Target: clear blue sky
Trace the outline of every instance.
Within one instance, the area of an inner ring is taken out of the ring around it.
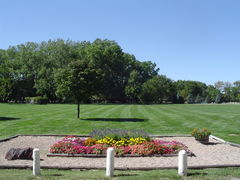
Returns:
[[[148,60],[155,62],[160,69],[160,73],[174,80],[196,80],[211,84],[219,80],[234,82],[240,79],[240,0],[117,0],[20,0],[2,0],[0,7],[0,48],[5,49],[9,46],[24,43],[28,41],[40,42],[44,40],[55,39],[60,38],[81,41],[85,40],[92,41],[98,38],[114,40],[123,48],[123,51],[133,54],[141,61]]]

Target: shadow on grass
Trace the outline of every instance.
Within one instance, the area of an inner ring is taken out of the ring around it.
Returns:
[[[20,118],[6,117],[0,117],[0,121],[4,121],[13,120],[20,120]]]
[[[147,121],[147,119],[133,118],[83,118],[80,120],[95,121],[104,121],[119,122],[143,122]]]
[[[113,176],[116,177],[120,177],[123,176],[121,177],[128,176],[138,176],[138,174],[117,174]]]
[[[49,177],[53,176],[57,177],[61,176],[65,176],[62,174],[52,174],[48,175]]]
[[[208,173],[202,172],[194,172],[192,173],[187,173],[187,176],[204,176],[208,175]]]

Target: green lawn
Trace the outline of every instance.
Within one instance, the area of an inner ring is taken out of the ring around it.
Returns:
[[[41,176],[37,177],[34,177],[31,170],[24,170],[10,169],[8,170],[0,169],[0,180],[24,180],[28,179],[28,180],[32,179],[51,180],[61,180],[66,179],[70,180],[87,179],[98,179],[129,180],[156,180],[161,179],[168,180],[173,179],[178,180],[182,179],[195,180],[227,180],[240,178],[240,173],[239,168],[225,168],[223,169],[214,169],[192,170],[188,170],[188,174],[187,178],[182,178],[177,175],[177,170],[173,169],[169,170],[162,170],[140,171],[115,171],[113,178],[106,178],[104,170],[91,170],[75,171],[75,172],[67,170],[47,170],[45,169],[41,171]]]
[[[76,118],[76,105],[64,104],[34,105],[28,104],[0,104],[0,138],[18,134],[88,134],[92,129],[105,127],[131,129],[143,129],[152,134],[189,134],[193,128],[200,128],[205,127],[211,129],[214,135],[229,141],[240,143],[240,105],[167,105],[81,105],[81,120]]]

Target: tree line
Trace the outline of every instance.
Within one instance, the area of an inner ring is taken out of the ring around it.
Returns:
[[[79,42],[59,39],[55,40],[44,41],[39,43],[31,42],[14,46],[0,50],[0,102],[25,102],[30,97],[34,97],[38,96],[43,97],[50,103],[142,103],[146,104],[153,103],[210,103],[233,102],[240,102],[240,80],[233,83],[219,81],[212,85],[207,85],[203,82],[178,80],[174,81],[163,75],[159,75],[159,69],[156,64],[150,61],[138,61],[135,56],[125,52],[121,48],[115,41],[97,39],[92,42],[85,41]]]

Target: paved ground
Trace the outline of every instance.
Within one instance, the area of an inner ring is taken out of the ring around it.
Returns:
[[[26,147],[39,148],[41,152],[41,159],[42,157],[41,166],[44,167],[56,167],[56,166],[64,168],[105,168],[106,159],[104,158],[71,157],[47,157],[46,154],[48,153],[50,145],[57,141],[63,137],[43,136],[21,136],[4,142],[0,142],[0,167],[9,166],[32,167],[32,160],[17,160],[9,161],[5,159],[5,155],[7,151],[11,148],[24,148]],[[225,166],[240,166],[240,148],[238,147],[231,146],[227,144],[222,144],[214,140],[210,140],[210,145],[204,145],[196,141],[191,137],[166,137],[161,139],[172,141],[173,140],[179,141],[183,143],[188,146],[191,151],[197,156],[195,157],[188,157],[188,167],[194,167]],[[115,167],[121,169],[119,168],[128,169],[147,168],[151,169],[158,168],[177,168],[177,157],[123,157],[121,158],[115,158]]]

